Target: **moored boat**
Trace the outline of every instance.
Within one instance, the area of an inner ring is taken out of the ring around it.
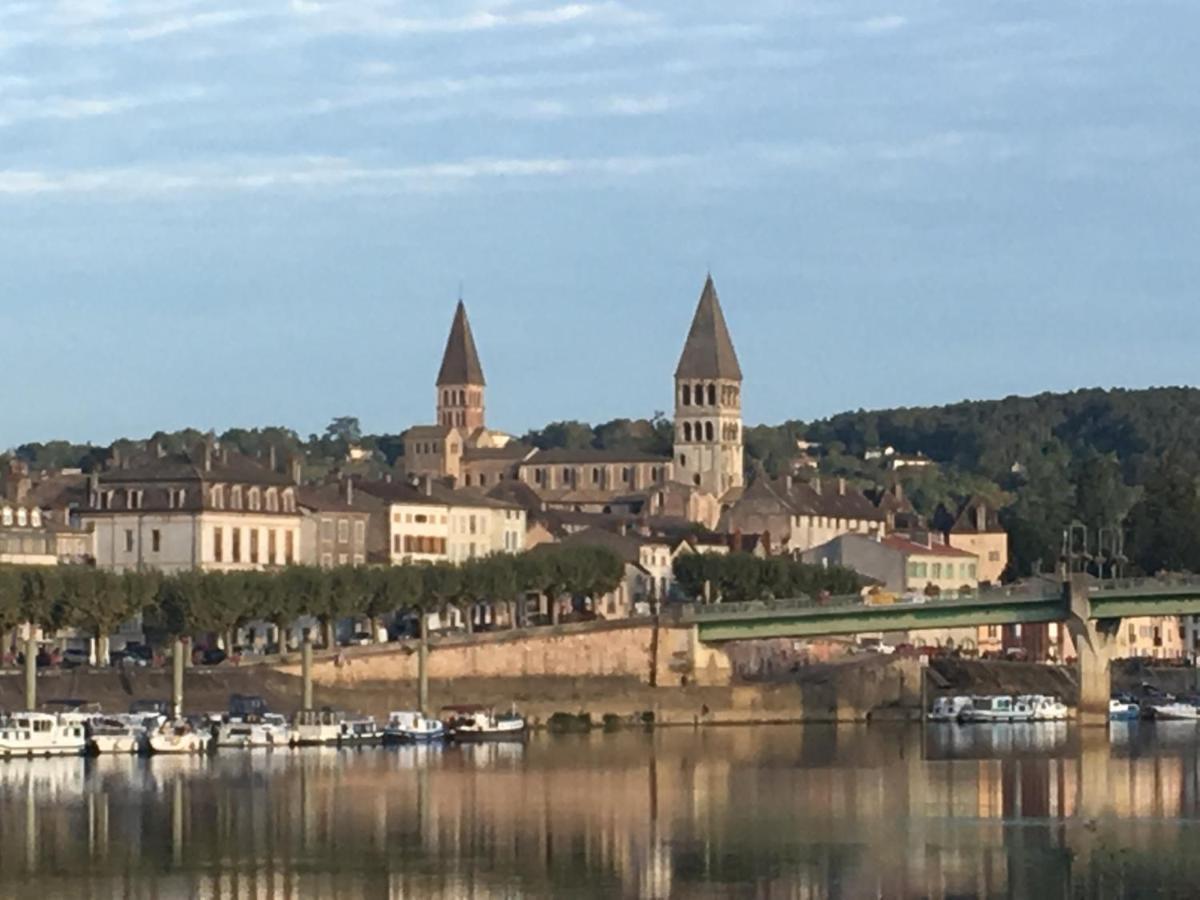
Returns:
[[[82,755],[86,748],[85,726],[79,722],[64,722],[58,716],[36,712],[17,712],[6,718],[0,725],[0,757],[67,756]]]
[[[178,754],[201,753],[208,751],[211,738],[210,733],[196,727],[188,719],[177,719],[167,721],[149,735],[148,741],[151,752],[157,754]]]
[[[292,731],[284,717],[278,714],[264,713],[265,714],[229,719],[217,726],[214,740],[217,748],[238,748],[242,749],[288,747],[293,741]]]
[[[92,720],[88,727],[88,748],[96,754],[138,754],[147,746],[147,730],[135,717],[125,716],[101,716]]]
[[[1068,707],[1056,697],[1043,695],[1024,695],[1017,698],[1018,703],[1023,703],[1030,711],[1030,719],[1037,722],[1058,721],[1065,721],[1068,717]]]
[[[971,697],[959,695],[955,696],[938,697],[934,701],[928,715],[928,721],[935,722],[950,722],[957,721],[960,715],[971,703]]]
[[[1194,703],[1181,700],[1173,700],[1156,704],[1151,707],[1151,713],[1155,719],[1168,720],[1180,720],[1195,721],[1200,720],[1200,708]]]
[[[447,734],[451,740],[462,742],[477,741],[486,741],[523,740],[526,732],[526,721],[514,710],[498,714],[491,708],[480,706],[455,706],[444,708],[450,714],[445,718]]]
[[[959,720],[975,723],[1017,722],[1031,722],[1033,711],[1025,700],[1004,695],[973,697],[969,706],[963,710]]]
[[[341,735],[341,725],[346,717],[344,713],[336,710],[325,708],[301,710],[297,712],[293,720],[292,735],[293,742],[298,746],[311,746],[336,745]]]
[[[1132,721],[1141,718],[1141,710],[1140,705],[1127,698],[1115,697],[1110,699],[1109,714],[1110,719],[1116,721]]]
[[[373,717],[347,717],[341,722],[338,743],[343,746],[355,746],[379,743],[383,737],[383,732]]]
[[[384,741],[388,743],[408,743],[427,742],[441,740],[446,734],[445,724],[439,719],[426,717],[421,712],[411,711],[395,711],[390,714],[384,730]]]

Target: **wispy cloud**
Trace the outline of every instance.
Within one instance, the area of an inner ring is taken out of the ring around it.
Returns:
[[[184,103],[202,99],[206,94],[205,88],[197,86],[185,86],[143,95],[83,96],[55,95],[41,96],[22,96],[9,99],[0,94],[0,127],[10,127],[25,121],[42,120],[54,120],[69,121],[116,115],[148,107]]]
[[[857,24],[857,30],[864,33],[875,34],[897,30],[904,27],[908,24],[908,19],[903,15],[892,14],[867,19]]]
[[[367,166],[350,159],[313,157],[161,168],[141,167],[55,171],[0,169],[0,196],[32,196],[52,194],[104,194],[153,196],[195,191],[250,191],[331,187],[355,187],[386,192],[427,192],[450,190],[481,180],[560,180],[573,177],[629,178],[678,169],[696,161],[688,155],[647,156],[474,158],[400,166]]]
[[[368,3],[331,3],[312,0],[291,0],[290,10],[307,26],[325,33],[386,35],[452,33],[486,31],[504,28],[541,28],[583,23],[628,25],[653,21],[653,15],[636,11],[619,2],[573,3],[527,9],[514,8],[506,4],[498,4],[493,8],[480,7],[456,14],[406,15],[393,6]]]

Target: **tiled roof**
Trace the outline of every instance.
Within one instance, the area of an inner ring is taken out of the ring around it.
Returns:
[[[454,506],[505,509],[520,509],[519,505],[488,496],[481,491],[471,488],[452,488],[438,481],[429,482],[427,486],[415,486],[406,482],[390,482],[355,480],[356,490],[365,492],[379,499],[392,504]]]
[[[919,543],[897,534],[893,534],[880,539],[880,543],[908,555],[913,555],[954,557],[968,559],[977,559],[976,555],[941,543],[933,542],[929,545]],[[860,537],[864,540],[872,540],[867,537]]]
[[[675,374],[676,378],[698,378],[742,380],[742,375],[735,350],[727,328],[711,274],[705,283]]]
[[[554,448],[539,451],[522,463],[529,466],[564,464],[599,464],[650,463],[667,464],[671,462],[671,457],[658,455],[636,450],[606,449],[585,448],[579,449]]]
[[[448,338],[436,384],[440,386],[447,385],[485,385],[485,380],[463,301],[459,300]]]
[[[367,514],[380,511],[384,505],[380,499],[364,491],[356,489],[352,491],[351,502],[347,502],[345,483],[331,483],[322,485],[304,486],[298,489],[297,504],[304,508],[321,512],[339,512]]]

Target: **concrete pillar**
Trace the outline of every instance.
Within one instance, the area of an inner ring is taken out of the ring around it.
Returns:
[[[311,639],[306,634],[302,647],[302,681],[303,685],[302,696],[302,709],[308,710],[313,709],[313,680],[312,676],[313,658],[313,648]]]
[[[173,681],[172,694],[172,717],[179,718],[183,716],[183,689],[185,662],[185,642],[178,637],[174,642],[172,656]]]
[[[37,709],[37,684],[36,680],[37,670],[37,659],[38,647],[36,639],[31,636],[25,640],[25,702],[26,710],[33,711]]]
[[[1075,643],[1077,655],[1077,675],[1079,687],[1078,720],[1081,725],[1107,726],[1109,722],[1109,703],[1111,695],[1110,664],[1117,650],[1120,619],[1092,620],[1086,578],[1074,576],[1064,586],[1064,600],[1068,608],[1067,624]]]

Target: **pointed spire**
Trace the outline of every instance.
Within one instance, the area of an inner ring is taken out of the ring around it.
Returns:
[[[458,303],[437,380],[436,385],[486,385],[464,304],[460,298]]]
[[[742,375],[735,350],[727,328],[714,284],[710,273],[705,284],[675,374],[676,378],[700,378],[742,380]]]

